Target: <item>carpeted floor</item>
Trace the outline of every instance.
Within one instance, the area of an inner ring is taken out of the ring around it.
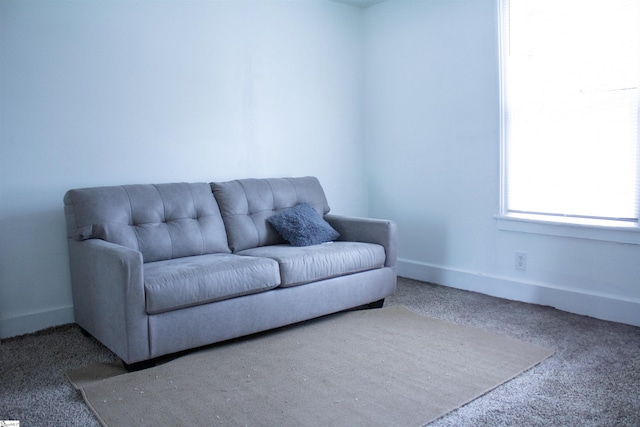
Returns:
[[[554,355],[537,366],[485,395],[433,422],[430,427],[459,426],[640,426],[640,328],[574,315],[549,308],[499,299],[483,295],[400,278],[397,292],[384,305],[401,304],[417,312],[439,319],[482,328],[555,350]],[[97,421],[65,376],[65,372],[96,362],[112,363],[116,358],[97,342],[82,335],[75,325],[68,325],[2,341],[0,352],[0,420],[14,419],[21,420],[21,426],[98,426]]]

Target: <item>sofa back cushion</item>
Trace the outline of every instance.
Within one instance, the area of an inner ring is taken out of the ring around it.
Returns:
[[[216,198],[224,221],[231,250],[235,252],[251,248],[275,244],[286,243],[283,239],[267,221],[269,217],[283,210],[297,205],[301,203],[308,203],[322,216],[330,211],[325,194],[319,181],[314,177],[299,177],[295,178],[248,179],[211,183],[211,187]]]
[[[173,183],[153,185],[130,185],[76,189],[68,191],[64,196],[65,210],[68,237],[78,240],[97,238],[128,247],[140,251],[145,262],[164,260],[194,255],[201,255],[213,253],[229,253],[226,234],[219,208],[207,183]]]

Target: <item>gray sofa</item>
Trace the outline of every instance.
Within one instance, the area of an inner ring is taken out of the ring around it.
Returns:
[[[296,178],[248,179],[214,183],[176,183],[153,185],[132,185],[76,189],[68,191],[64,197],[75,320],[78,325],[115,353],[128,367],[139,366],[162,356],[290,324],[360,306],[381,306],[385,298],[396,290],[397,229],[392,221],[348,217],[330,214],[324,191],[316,177]],[[301,205],[311,205],[324,225],[328,224],[340,235],[335,241],[294,247],[270,223]]]

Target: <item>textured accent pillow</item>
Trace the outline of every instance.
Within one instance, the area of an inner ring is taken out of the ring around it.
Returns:
[[[331,227],[309,203],[302,203],[290,208],[286,209],[266,219],[284,239],[294,246],[307,246],[332,241],[339,237],[339,233]]]

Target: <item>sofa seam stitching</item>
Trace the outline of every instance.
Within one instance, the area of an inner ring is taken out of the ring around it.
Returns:
[[[189,189],[192,200],[194,211],[195,219],[198,226],[198,230],[200,234],[202,243],[201,245],[201,249],[200,253],[205,255],[205,241],[204,234],[202,230],[201,222],[199,221],[198,210],[196,205],[196,201],[195,197],[193,193],[193,186],[189,184]]]
[[[258,243],[260,243],[260,240],[259,231],[256,224],[251,217],[251,214],[249,204],[249,198],[247,194],[246,188],[242,180],[237,180],[240,185],[243,191],[245,198],[247,202],[247,215],[251,221],[251,222],[254,226],[254,228],[256,232]]]
[[[164,224],[164,229],[169,237],[170,247],[170,259],[174,259],[174,255],[175,251],[174,248],[174,244],[167,222],[167,208],[165,202],[159,189],[157,184],[152,184],[158,194],[163,207],[163,219],[162,223]]]

